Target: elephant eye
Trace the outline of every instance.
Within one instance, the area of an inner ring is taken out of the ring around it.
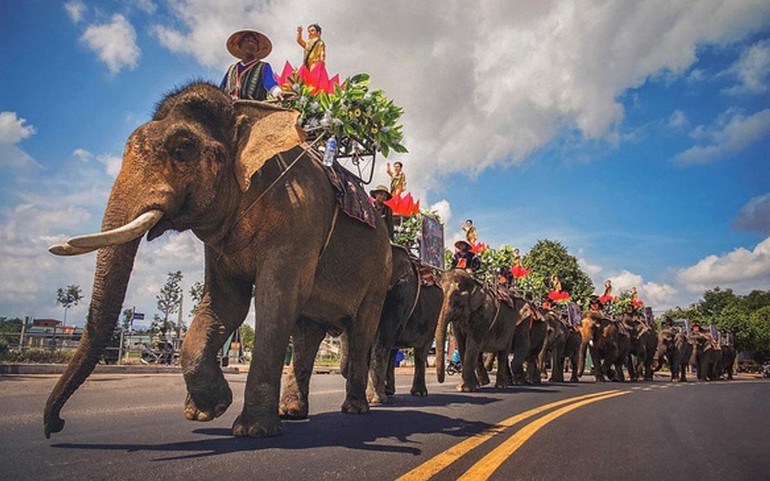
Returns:
[[[187,137],[182,137],[173,142],[170,150],[173,158],[178,161],[187,162],[197,159],[199,155],[199,148],[197,140],[195,138]]]

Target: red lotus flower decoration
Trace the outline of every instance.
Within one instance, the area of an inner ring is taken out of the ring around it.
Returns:
[[[530,272],[530,270],[517,265],[515,265],[511,268],[511,272],[516,279],[518,279],[527,276]]]
[[[641,300],[635,300],[631,302],[634,307],[639,307],[644,305],[644,302]]]
[[[397,215],[407,217],[418,214],[420,211],[420,200],[415,201],[409,192],[405,195],[397,194],[384,203],[392,209],[393,215]]]
[[[616,302],[618,298],[616,297],[611,296],[607,295],[604,295],[599,298],[602,303],[605,304],[611,302]]]
[[[337,84],[344,89],[344,85],[339,84],[339,75],[337,74],[330,79],[326,70],[324,62],[320,62],[314,66],[312,70],[308,70],[303,64],[296,72],[296,78],[294,78],[295,70],[291,64],[287,61],[280,76],[275,77],[279,85],[285,90],[291,90],[294,82],[300,80],[305,84],[313,87],[312,95],[322,91],[328,93],[333,93]]]
[[[552,291],[548,294],[548,298],[554,301],[565,301],[569,299],[570,297],[569,293],[562,291]]]
[[[489,249],[489,245],[479,242],[472,247],[471,251],[475,254],[480,254]]]

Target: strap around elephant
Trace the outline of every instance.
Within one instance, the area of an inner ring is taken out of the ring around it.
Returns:
[[[417,290],[413,304],[406,319],[406,320],[410,319],[416,309],[419,299],[421,292],[422,283],[420,273],[415,264],[412,262],[410,263],[415,274],[416,282],[417,286]]]
[[[488,332],[491,332],[495,325],[499,316],[500,309],[501,305],[501,301],[497,300],[496,296],[492,295],[492,297],[496,304],[496,310],[495,315],[492,322],[489,327]]]

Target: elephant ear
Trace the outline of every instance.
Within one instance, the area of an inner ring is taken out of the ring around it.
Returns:
[[[237,119],[236,126],[238,151],[235,166],[235,171],[239,185],[244,192],[249,190],[252,176],[264,166],[265,162],[277,154],[291,149],[305,140],[305,134],[298,124],[299,111],[280,109],[267,105],[251,103],[245,104],[236,104]]]

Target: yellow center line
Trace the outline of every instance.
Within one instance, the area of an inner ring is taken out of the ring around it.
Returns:
[[[478,433],[440,453],[397,479],[397,481],[407,481],[426,480],[443,470],[465,454],[494,436],[502,432],[507,428],[549,409],[572,402],[603,396],[609,393],[618,393],[614,390],[590,394],[566,399],[547,404],[530,410],[507,419],[485,430]]]
[[[475,464],[458,479],[458,481],[479,481],[488,479],[498,468],[506,460],[540,429],[550,422],[571,411],[585,405],[630,393],[629,391],[619,392],[615,391],[613,393],[576,402],[546,415],[528,424]]]

